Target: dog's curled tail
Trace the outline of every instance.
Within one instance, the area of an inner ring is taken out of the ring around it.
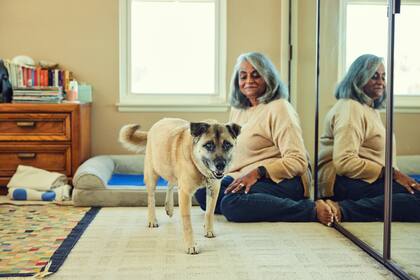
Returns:
[[[141,131],[140,129],[140,125],[136,124],[130,124],[122,127],[119,134],[119,141],[123,146],[129,150],[139,153],[144,151],[147,141],[147,132],[145,131]]]

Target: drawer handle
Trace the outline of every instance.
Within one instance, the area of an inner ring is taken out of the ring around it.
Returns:
[[[36,157],[36,153],[19,153],[17,154],[18,158],[23,159],[32,159]]]
[[[31,121],[28,121],[24,122],[17,122],[17,126],[20,127],[33,127],[35,126],[35,122]]]

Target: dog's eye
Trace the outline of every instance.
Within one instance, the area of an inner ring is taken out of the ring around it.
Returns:
[[[230,150],[233,146],[230,142],[224,141],[222,146],[224,151],[226,151]]]
[[[209,151],[211,152],[214,151],[215,147],[215,144],[212,142],[208,142],[202,146],[204,146],[204,148],[205,148]]]

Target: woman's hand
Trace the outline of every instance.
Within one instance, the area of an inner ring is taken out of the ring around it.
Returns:
[[[420,191],[420,184],[418,184],[415,180],[403,173],[397,170],[394,170],[394,172],[393,176],[394,180],[406,188],[409,193],[414,194],[414,189]]]
[[[257,181],[260,177],[259,172],[258,174],[258,169],[254,169],[245,175],[241,177],[236,179],[229,185],[225,191],[225,194],[230,193],[235,193],[245,187],[245,193],[248,193],[250,189]]]

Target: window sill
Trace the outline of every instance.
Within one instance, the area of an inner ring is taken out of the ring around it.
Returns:
[[[139,95],[128,94],[124,95],[121,95],[120,102],[116,104],[119,112],[227,112],[230,106],[226,100],[226,99],[218,95],[211,95],[213,96],[206,95],[202,96],[198,95],[164,95],[166,94],[156,95],[149,94]]]
[[[420,113],[420,96],[416,95],[418,96],[394,96],[394,111],[398,113]]]
[[[145,104],[121,103],[117,103],[118,111],[123,112],[227,112],[230,106],[230,105],[226,103],[216,104],[157,104]]]
[[[394,106],[394,112],[397,113],[420,113],[420,107],[418,106]]]

